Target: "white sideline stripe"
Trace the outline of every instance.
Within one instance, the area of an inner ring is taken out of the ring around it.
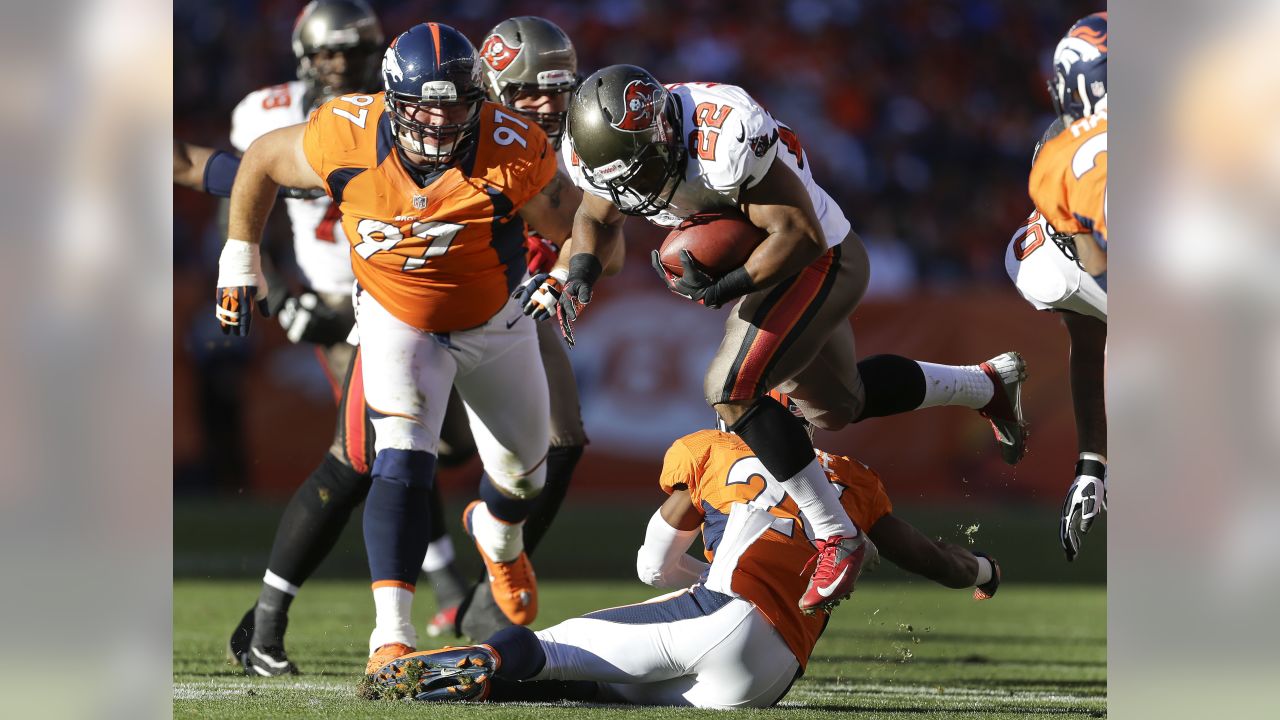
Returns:
[[[296,596],[300,590],[300,587],[292,584],[269,570],[267,570],[263,578],[264,583],[274,588],[291,595]]]
[[[1009,702],[1084,702],[1106,700],[1106,694],[1084,695],[1057,692],[989,689],[966,687],[947,687],[932,685],[833,684],[824,686],[820,689],[796,687],[780,705],[803,705],[803,702],[795,702],[798,697],[822,697],[856,694],[903,696],[940,698],[998,700]]]

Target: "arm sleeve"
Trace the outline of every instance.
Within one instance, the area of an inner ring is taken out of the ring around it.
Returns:
[[[640,580],[654,587],[665,588],[687,587],[700,581],[710,566],[686,554],[693,540],[698,534],[698,530],[681,531],[669,525],[657,511],[651,518],[648,524],[644,543],[637,552],[637,574]]]

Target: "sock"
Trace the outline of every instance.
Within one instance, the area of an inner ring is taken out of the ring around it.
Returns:
[[[283,648],[283,639],[287,628],[288,618],[287,614],[298,588],[287,583],[268,570],[254,612],[254,629],[252,645],[261,648]]]
[[[572,446],[550,447],[546,464],[547,469],[545,484],[541,492],[535,499],[524,525],[524,540],[525,552],[531,556],[550,527],[568,491],[573,473],[585,449],[580,444]]]
[[[372,581],[397,581],[411,587],[416,581],[429,544],[430,530],[429,485],[434,479],[434,456],[427,452],[385,448],[378,453],[373,466],[373,478],[364,509],[364,537]]]
[[[370,655],[381,646],[392,643],[402,643],[416,648],[417,634],[411,619],[411,615],[414,592],[413,588],[397,582],[382,582],[373,584],[373,592],[376,617],[375,628],[370,637]]]
[[[523,550],[522,522],[509,523],[494,517],[487,507],[487,503],[483,502],[475,506],[471,515],[470,524],[473,536],[478,544],[489,558],[497,562],[508,562],[514,560]]]
[[[926,396],[926,381],[920,365],[911,359],[900,356],[883,354],[869,357],[857,363],[857,368],[864,384],[865,400],[862,412],[855,421],[873,417],[882,417],[911,411],[920,407]]]
[[[437,601],[438,608],[442,610],[459,605],[467,593],[467,585],[454,564],[455,552],[449,535],[444,535],[429,544],[422,568],[433,588]]]
[[[815,456],[811,463],[798,473],[782,483],[784,490],[797,504],[804,520],[812,530],[815,538],[823,539],[835,536],[856,537],[859,531],[840,502],[840,495],[828,478],[819,460]]]
[[[501,659],[499,667],[495,673],[495,677],[517,681],[531,678],[541,671],[546,661],[546,656],[541,644],[534,632],[523,626],[512,626],[498,631],[483,643],[492,648]]]
[[[352,510],[364,500],[369,490],[371,479],[369,475],[359,473],[327,452],[324,459],[292,496],[278,525],[268,562],[268,577],[275,577],[278,581],[275,585],[292,595],[314,572],[331,551],[349,521]]]
[[[796,502],[805,520],[817,538],[827,538],[835,535],[855,537],[859,531],[841,504],[837,493],[814,454],[813,446],[801,422],[773,398],[766,396],[758,399],[730,429],[742,438],[773,477],[781,481],[784,489]]]
[[[978,564],[978,569],[977,576],[973,584],[975,587],[980,586],[990,581],[993,576],[993,569],[990,560],[985,557],[979,556],[974,556]]]
[[[531,511],[536,498],[518,499],[506,494],[495,485],[488,473],[484,473],[481,477],[478,494],[480,498],[484,502],[492,516],[508,523],[519,523],[525,520]]]
[[[978,365],[960,366],[941,365],[916,361],[925,378],[925,395],[918,408],[951,405],[957,405],[979,410],[990,402],[994,394],[994,387],[991,380]]]

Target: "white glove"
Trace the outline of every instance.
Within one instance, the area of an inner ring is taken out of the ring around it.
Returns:
[[[1070,488],[1063,506],[1060,524],[1060,541],[1068,561],[1073,561],[1079,553],[1083,538],[1094,522],[1106,509],[1106,482],[1107,468],[1103,457],[1093,453],[1082,453],[1076,465],[1076,477]]]
[[[256,301],[260,312],[265,318],[270,316],[266,301],[268,286],[266,279],[262,272],[258,244],[228,238],[219,260],[215,315],[224,334],[248,335],[252,314],[252,301]]]
[[[567,270],[556,270],[549,273],[540,273],[531,277],[512,294],[521,304],[523,313],[538,321],[549,319],[555,313],[567,276]]]

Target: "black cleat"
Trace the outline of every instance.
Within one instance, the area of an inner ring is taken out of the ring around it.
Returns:
[[[252,641],[254,628],[254,617],[256,609],[256,603],[245,614],[233,632],[228,643],[228,663],[243,666],[245,657],[248,653]]]
[[[233,632],[228,642],[228,662],[241,666],[246,676],[255,677],[271,677],[283,675],[296,675],[300,672],[288,658],[282,645],[258,647],[254,645],[255,614],[257,607],[256,603],[243,617]]]

